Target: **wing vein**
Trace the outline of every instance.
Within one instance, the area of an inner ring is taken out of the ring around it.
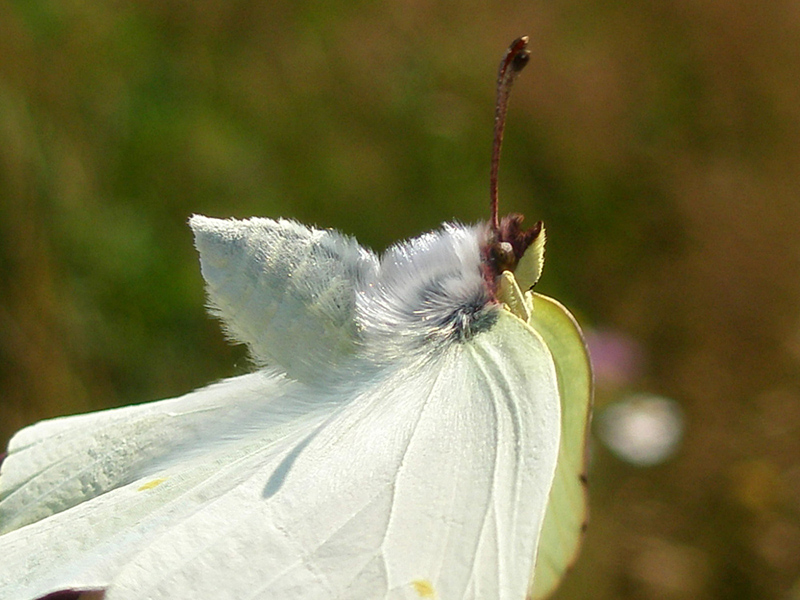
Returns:
[[[492,484],[490,489],[489,500],[486,505],[482,518],[481,531],[477,545],[470,566],[468,581],[474,581],[475,572],[477,564],[478,548],[482,546],[484,538],[484,532],[489,521],[489,515],[490,511],[495,514],[495,531],[499,531],[496,521],[495,494],[497,483],[498,451],[496,442],[493,446],[494,455],[492,469]],[[495,441],[499,440],[499,414],[497,400],[495,395],[494,386],[488,385],[490,403],[494,420]],[[471,354],[474,361],[477,367],[480,371],[485,381],[490,382],[486,366],[483,362],[483,358],[484,352],[479,352],[477,347],[470,346]],[[494,555],[499,557],[499,552],[495,552]],[[495,539],[499,539],[499,535],[495,535]]]
[[[416,435],[423,414],[432,396],[434,390],[439,383],[441,376],[445,369],[443,363],[451,357],[448,355],[440,360],[439,367],[431,381],[428,391],[421,405],[410,435],[401,454],[396,474],[392,483],[392,493],[390,501],[389,515],[386,524],[381,545],[382,550],[394,517],[395,506],[397,493],[397,482],[401,475],[404,468],[406,457]]]

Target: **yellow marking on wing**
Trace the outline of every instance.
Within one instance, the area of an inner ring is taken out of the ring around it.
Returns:
[[[166,478],[157,478],[146,483],[140,486],[136,491],[143,491],[155,488],[156,487],[166,481]]]
[[[412,583],[413,588],[420,598],[435,598],[436,594],[435,590],[431,582],[427,580],[413,580]]]

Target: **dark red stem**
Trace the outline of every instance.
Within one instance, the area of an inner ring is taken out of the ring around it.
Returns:
[[[490,180],[490,192],[492,219],[492,229],[496,234],[499,230],[498,201],[498,179],[499,161],[505,125],[508,101],[512,85],[516,77],[528,62],[530,54],[527,49],[528,37],[524,36],[513,41],[510,46],[499,67],[497,83],[497,95],[493,147]]]

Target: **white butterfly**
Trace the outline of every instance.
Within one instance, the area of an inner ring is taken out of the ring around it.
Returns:
[[[12,440],[0,476],[0,599],[31,599],[62,590],[104,590],[107,600],[198,598],[274,599],[471,598],[541,598],[552,590],[576,552],[584,519],[583,454],[591,378],[580,331],[569,313],[556,302],[528,291],[539,278],[545,234],[539,226],[523,231],[513,215],[494,225],[452,225],[390,248],[380,259],[346,236],[280,219],[220,220],[195,215],[191,220],[212,311],[221,317],[231,337],[247,344],[260,369],[171,400],[42,422],[19,432]]]

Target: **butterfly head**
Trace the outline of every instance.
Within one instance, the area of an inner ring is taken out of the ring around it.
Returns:
[[[520,214],[512,213],[500,219],[497,230],[490,229],[481,248],[484,277],[490,289],[494,289],[504,271],[515,275],[522,289],[529,290],[536,282],[540,276],[543,264],[545,235],[543,223],[539,221],[526,230],[522,225],[524,217]]]

